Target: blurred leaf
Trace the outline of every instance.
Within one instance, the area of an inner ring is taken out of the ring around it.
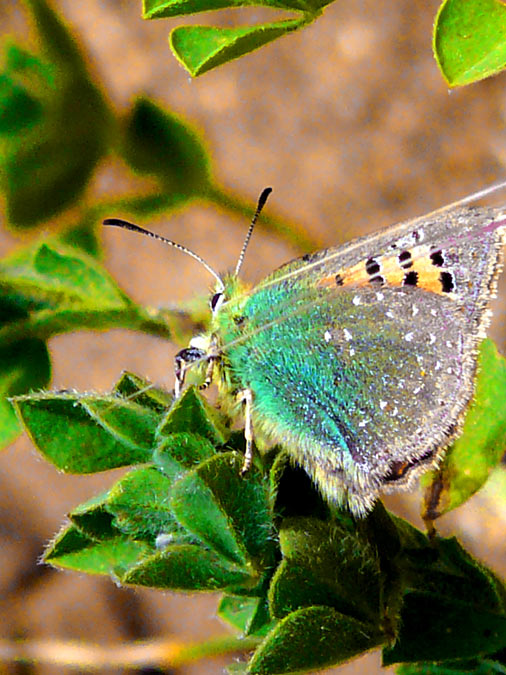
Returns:
[[[467,601],[465,597],[455,598],[442,597],[439,593],[431,593],[420,591],[412,591],[405,594],[400,623],[400,633],[394,646],[383,648],[383,666],[401,662],[432,661],[441,661],[466,658],[490,654],[506,645],[506,616],[491,610],[473,608]]]
[[[210,177],[209,157],[201,139],[188,123],[181,118],[165,110],[147,98],[140,98],[135,103],[126,123],[122,146],[122,154],[135,172],[155,176],[160,181],[163,193],[179,195],[182,201],[191,195],[204,192]]]
[[[97,163],[105,151],[112,118],[101,92],[90,78],[75,39],[58,17],[43,0],[25,0],[38,34],[42,53],[41,58],[27,54],[22,48],[10,45],[6,58],[2,103],[4,128],[10,130],[10,134],[2,138],[2,185],[6,198],[8,219],[14,227],[30,227],[57,213],[80,197]],[[51,73],[52,83],[41,81],[41,75]]]
[[[150,550],[147,544],[130,540],[125,537],[118,536],[104,541],[96,541],[87,537],[72,525],[63,530],[49,546],[44,555],[44,561],[54,566],[92,574],[102,574],[114,575],[124,571],[148,554]]]
[[[506,448],[506,360],[498,354],[496,347],[490,339],[486,339],[480,345],[474,397],[467,411],[461,435],[455,440],[439,468],[423,476],[421,482],[425,489],[425,509],[424,518],[433,520],[455,508],[469,499],[486,481],[491,471],[499,464]]]
[[[126,402],[114,396],[42,393],[17,397],[13,402],[20,417],[38,450],[59,469],[68,473],[90,473],[150,461],[158,417],[151,411],[131,402]]]
[[[221,600],[217,612],[219,617],[244,635],[265,635],[273,625],[270,619],[267,603],[265,597],[250,597],[244,596],[224,595]]]
[[[434,28],[434,54],[443,76],[450,87],[462,86],[486,78],[503,70],[506,64],[506,5],[498,0],[446,0],[439,9]]]
[[[247,672],[253,675],[264,675],[268,673],[279,673],[306,672],[320,669],[341,663],[385,642],[385,637],[370,626],[344,615],[329,607],[314,606],[301,609],[290,614],[276,625],[261,644],[250,661]]]
[[[308,21],[304,18],[299,18],[251,26],[232,28],[220,28],[209,26],[182,26],[174,29],[170,35],[170,45],[174,54],[183,67],[194,77],[202,74],[218,66],[251,52],[280,37],[303,27]]]
[[[32,390],[37,390],[45,387],[49,384],[51,373],[51,366],[46,344],[40,340],[27,338],[11,345],[0,348],[0,449],[12,442],[22,431],[14,409],[6,398]]]
[[[425,663],[402,665],[396,668],[397,675],[506,675],[506,668],[502,667],[499,663],[492,660],[471,659],[473,660],[463,660],[447,661],[439,664]]]
[[[42,119],[43,113],[43,108],[42,103],[29,93],[21,86],[14,81],[12,77],[4,73],[0,77],[0,135],[14,134],[33,125]]]
[[[20,250],[0,262],[0,301],[13,309],[0,331],[0,344],[7,345],[30,336],[46,339],[56,334],[84,328],[104,330],[116,327],[122,327],[140,329],[167,337],[170,331],[165,320],[152,311],[138,307],[120,290],[102,266],[89,256],[67,247],[54,239],[45,243],[36,243]]]
[[[90,256],[98,259],[102,259],[102,249],[101,242],[97,234],[97,230],[96,223],[90,222],[90,216],[87,214],[81,221],[61,232],[58,238],[63,244],[71,247],[80,249]]]

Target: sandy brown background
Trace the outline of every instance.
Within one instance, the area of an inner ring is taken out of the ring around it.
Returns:
[[[328,246],[408,217],[418,216],[505,177],[504,76],[449,93],[431,56],[431,29],[438,2],[417,0],[335,2],[311,27],[193,81],[169,53],[167,35],[181,20],[143,22],[139,0],[88,0],[84,3],[61,0],[55,3],[82,38],[95,69],[115,103],[125,111],[135,94],[145,92],[197,124],[207,139],[217,176],[225,185],[254,200],[266,184],[275,187],[269,206],[303,225]],[[54,571],[36,564],[45,542],[60,528],[65,512],[110,484],[115,476],[73,477],[60,475],[38,457],[24,436],[0,457],[0,637],[59,638],[98,643],[156,637],[202,639],[226,630],[214,617],[215,596],[192,597],[115,587],[110,580]],[[171,387],[174,347],[153,338],[118,331],[60,337],[51,341],[55,386],[107,391],[124,368]],[[153,243],[118,231],[104,232],[108,268],[138,301],[156,305],[170,304],[207,289],[209,278],[193,261]],[[234,266],[247,223],[210,208],[195,207],[186,212],[152,222],[152,227],[200,252],[217,269]],[[466,545],[499,573],[506,573],[505,514],[498,512],[491,497],[482,492],[456,513],[441,520],[441,531],[456,533]],[[274,236],[257,231],[242,274],[255,281],[294,255],[294,250]],[[5,33],[27,37],[22,5],[4,0],[0,4],[0,20]],[[91,189],[112,195],[129,178],[121,165],[103,165]],[[274,14],[251,9],[246,12],[225,11],[200,17],[198,22],[231,25],[242,20],[263,21]],[[343,674],[380,672],[378,652],[335,670]],[[418,495],[388,502],[392,507],[417,523]],[[228,659],[179,668],[176,673],[220,673]],[[504,351],[506,336],[503,306],[498,302],[492,334]],[[54,668],[0,668],[0,672],[62,672]],[[12,236],[3,236],[2,254],[16,243]],[[506,201],[504,192],[495,201]]]

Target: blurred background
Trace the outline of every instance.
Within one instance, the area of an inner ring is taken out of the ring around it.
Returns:
[[[182,23],[208,23],[225,26],[269,20],[276,14],[259,10],[223,11],[194,18],[142,21],[139,0],[89,0],[85,3],[57,0],[53,4],[80,40],[93,71],[116,106],[125,112],[136,95],[147,94],[197,127],[205,139],[217,179],[230,190],[253,203],[264,186],[275,189],[266,208],[305,228],[315,243],[331,246],[398,221],[423,214],[504,178],[506,152],[504,75],[449,93],[431,54],[431,32],[438,2],[409,0],[336,2],[310,27],[193,80],[172,57],[166,40],[170,29]],[[194,641],[228,631],[215,617],[216,597],[183,595],[118,588],[108,579],[54,571],[37,563],[47,541],[56,533],[69,509],[109,486],[117,475],[64,476],[40,459],[25,435],[0,456],[0,598],[3,638],[54,638],[99,644],[157,637]],[[55,338],[49,343],[54,361],[53,387],[107,392],[125,368],[171,389],[175,346],[154,337],[119,330],[105,333],[79,333]],[[206,292],[211,282],[206,272],[192,260],[154,242],[117,229],[103,232],[107,267],[123,288],[140,303],[157,306],[170,305]],[[219,271],[234,267],[249,220],[197,203],[186,210],[151,220],[149,227],[192,248]],[[506,574],[505,516],[485,488],[464,506],[438,522],[442,534],[455,533],[467,548],[501,575]],[[259,228],[250,246],[243,270],[243,277],[254,283],[301,251],[278,236]],[[87,198],[124,193],[138,182],[120,161],[107,160],[94,175]],[[37,49],[23,5],[0,0],[0,17],[4,35]],[[419,526],[419,494],[387,499],[387,505]],[[381,671],[379,651],[329,672],[372,673]],[[221,673],[230,657],[177,668],[171,674]],[[504,303],[497,300],[491,335],[505,354]],[[1,256],[36,234],[17,235],[1,232]],[[55,667],[20,665],[1,669],[1,673],[56,673]],[[487,203],[506,202],[504,192]],[[506,298],[504,282],[498,298]]]

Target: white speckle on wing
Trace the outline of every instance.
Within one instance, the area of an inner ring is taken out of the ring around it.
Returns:
[[[429,344],[433,345],[436,341],[436,336],[433,334],[429,334]]]
[[[344,328],[343,331],[345,339],[348,341],[352,340],[352,336],[353,337],[351,333],[348,329]]]
[[[405,334],[404,338],[407,342],[411,342],[413,339],[413,334],[414,333],[410,332],[406,334]]]
[[[419,312],[418,306],[414,305],[412,307],[412,313],[413,317],[417,315]]]
[[[378,301],[382,301],[384,298],[384,294],[381,292],[377,292],[376,295],[376,297]]]

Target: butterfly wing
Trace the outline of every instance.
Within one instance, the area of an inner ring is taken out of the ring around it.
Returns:
[[[448,213],[444,222],[435,221],[414,229],[409,224],[329,250],[290,263],[266,279],[248,298],[229,303],[222,315],[220,329],[227,366],[235,382],[253,392],[253,418],[255,430],[275,442],[280,442],[314,479],[326,498],[335,503],[347,503],[355,514],[363,515],[370,509],[381,490],[406,487],[421,470],[435,463],[456,431],[473,390],[476,343],[482,333],[486,308],[498,269],[499,249],[504,233],[496,212],[468,210]]]

